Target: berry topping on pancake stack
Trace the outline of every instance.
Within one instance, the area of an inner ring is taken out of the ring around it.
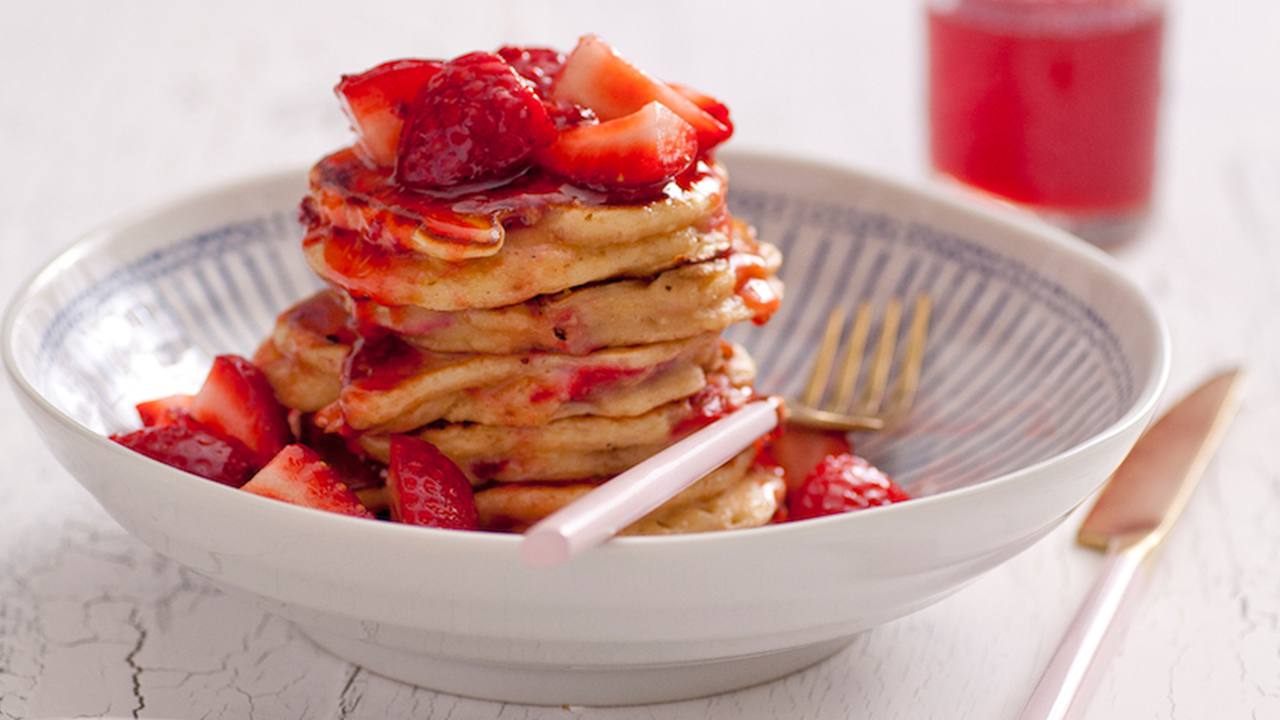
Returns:
[[[734,133],[728,107],[709,95],[650,76],[596,36],[585,36],[568,55],[546,48],[505,47],[446,60],[400,58],[343,78],[334,88],[356,140],[315,163],[300,210],[305,260],[328,287],[285,311],[252,360],[221,356],[198,395],[165,398],[138,406],[147,428],[115,439],[163,462],[260,495],[333,512],[453,529],[520,531],[611,477],[751,400],[755,369],[746,351],[719,338],[735,322],[766,323],[781,302],[780,253],[727,210],[728,178],[713,152]],[[786,516],[787,473],[764,445],[742,453],[626,530],[639,535],[756,527]],[[850,484],[873,505],[892,494],[869,492],[872,472],[833,459],[793,497],[803,498],[805,517],[854,504],[837,493]]]

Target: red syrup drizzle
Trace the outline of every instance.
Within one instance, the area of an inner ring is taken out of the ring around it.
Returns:
[[[534,404],[538,404],[554,400],[566,399],[572,401],[580,401],[589,397],[603,386],[610,385],[645,373],[647,368],[635,368],[612,366],[589,366],[574,370],[562,386],[541,386],[529,395],[529,401]]]
[[[753,322],[758,325],[764,325],[780,307],[781,299],[767,279],[769,272],[764,260],[754,253],[736,252],[729,257],[730,265],[736,276],[735,291],[754,314]]]
[[[691,415],[681,420],[673,430],[673,437],[679,438],[702,428],[741,407],[752,396],[750,389],[733,387],[725,375],[716,375],[710,377],[706,386],[689,398]]]
[[[472,463],[469,468],[473,476],[481,480],[488,481],[495,477],[506,469],[509,465],[510,460],[504,459],[477,461]]]
[[[353,386],[364,391],[381,391],[390,389],[419,373],[425,365],[426,358],[422,352],[396,335],[384,332],[360,337],[345,362],[343,372],[343,387]]]

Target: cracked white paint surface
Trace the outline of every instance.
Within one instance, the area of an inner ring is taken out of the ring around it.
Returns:
[[[395,3],[357,10],[352,2],[290,6],[248,2],[219,4],[61,2],[13,4],[0,22],[0,158],[0,297],[41,263],[94,224],[186,189],[314,157],[344,141],[346,131],[328,91],[337,74],[397,55],[450,55],[507,40],[570,44],[575,33],[596,29],[657,73],[707,88],[733,102],[740,146],[766,147],[853,162],[903,176],[922,176],[918,7],[913,3],[848,3],[844,10],[819,12],[817,2],[761,3],[753,12],[655,0],[623,15],[601,3]],[[867,634],[833,660],[775,683],[715,698],[647,708],[601,710],[520,707],[442,696],[370,675],[319,651],[290,627],[166,561],[123,533],[43,450],[5,383],[0,387],[0,718],[102,715],[181,718],[656,718],[1013,718],[1098,566],[1098,558],[1071,545],[1072,523],[944,603]],[[1241,417],[1159,563],[1086,713],[1089,718],[1280,718],[1280,451],[1280,320],[1280,86],[1257,75],[1280,66],[1280,48],[1268,33],[1280,24],[1277,5],[1255,0],[1226,8],[1210,3],[1179,3],[1171,37],[1161,210],[1146,241],[1120,252],[1120,259],[1169,313],[1175,344],[1174,388],[1183,389],[1211,368],[1242,357],[1256,369]]]

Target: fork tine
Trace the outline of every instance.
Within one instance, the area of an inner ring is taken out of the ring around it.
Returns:
[[[841,372],[838,378],[837,395],[833,407],[839,413],[850,406],[870,330],[871,308],[869,302],[861,302],[857,308],[852,329],[845,344],[841,360]]]
[[[817,407],[820,403],[825,390],[836,353],[838,343],[845,320],[845,309],[837,307],[828,317],[818,354],[813,366],[803,397],[803,403],[812,407]]]
[[[896,345],[896,340],[902,312],[902,302],[895,298],[888,303],[884,314],[881,331],[874,353],[871,366],[868,370],[866,385],[854,413],[860,415],[869,416],[876,415],[882,405]]]
[[[925,354],[931,309],[931,298],[926,295],[919,295],[912,312],[912,319],[908,334],[907,343],[904,349],[902,366],[892,392],[886,416],[895,417],[904,414],[910,409],[917,391]]]

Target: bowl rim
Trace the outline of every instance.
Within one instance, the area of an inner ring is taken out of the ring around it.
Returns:
[[[594,552],[657,552],[665,548],[696,543],[724,543],[749,537],[762,539],[817,533],[841,524],[862,522],[889,513],[908,514],[1026,480],[1082,455],[1124,433],[1152,414],[1170,375],[1171,340],[1166,322],[1148,295],[1105,252],[1015,206],[938,182],[913,183],[871,170],[800,154],[745,149],[728,151],[721,156],[731,168],[736,163],[788,165],[797,170],[842,175],[864,185],[879,186],[898,196],[911,195],[954,212],[966,213],[1039,241],[1093,269],[1130,296],[1155,334],[1151,370],[1127,411],[1103,430],[1066,449],[1037,462],[969,485],[897,504],[791,523],[705,533],[617,537]],[[103,246],[130,240],[122,231],[153,217],[204,201],[208,196],[263,185],[280,183],[305,177],[306,167],[294,167],[208,183],[170,198],[121,215],[84,233],[21,283],[11,297],[0,325],[0,355],[11,382],[33,403],[62,426],[106,452],[117,452],[181,477],[208,492],[233,493],[245,501],[282,513],[294,513],[298,521],[341,523],[367,528],[366,532],[403,533],[406,539],[437,537],[459,548],[515,553],[523,536],[517,534],[454,531],[380,522],[317,511],[261,497],[206,480],[130,451],[87,427],[48,401],[19,370],[14,333],[19,316],[35,294],[66,268]]]

